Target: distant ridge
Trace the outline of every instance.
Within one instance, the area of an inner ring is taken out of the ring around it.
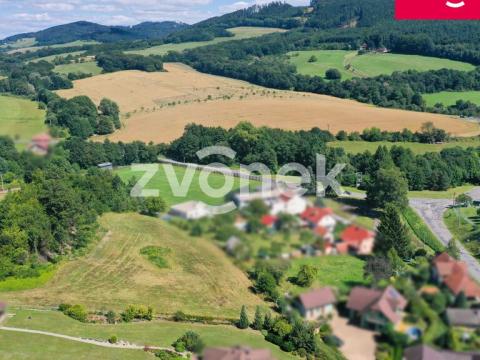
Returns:
[[[67,43],[79,40],[93,40],[103,42],[111,42],[127,40],[138,40],[161,39],[176,31],[186,29],[189,25],[182,23],[170,21],[160,22],[145,22],[132,26],[107,26],[85,21],[79,21],[71,23],[52,27],[37,32],[25,33],[8,37],[1,41],[0,43],[5,44],[12,43],[25,38],[35,38],[38,45],[49,45]]]

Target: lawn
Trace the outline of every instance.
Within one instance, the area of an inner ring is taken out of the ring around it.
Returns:
[[[12,137],[15,141],[19,149],[24,149],[34,135],[47,131],[47,128],[44,122],[45,116],[45,110],[38,110],[38,103],[22,98],[2,95],[0,98],[0,135],[6,135]]]
[[[260,333],[252,330],[240,330],[232,326],[224,325],[209,325],[190,323],[182,323],[162,321],[158,321],[135,323],[123,323],[114,325],[92,324],[84,324],[71,319],[59,312],[53,311],[38,311],[13,309],[15,316],[7,321],[8,326],[55,332],[70,335],[105,340],[115,334],[119,340],[124,340],[141,345],[162,346],[169,347],[179,337],[187,331],[192,330],[199,334],[207,346],[226,346],[245,345],[255,348],[269,348],[277,359],[282,360],[293,359],[294,357],[282,351],[271,343],[266,342]]]
[[[63,57],[63,58],[69,55],[76,56],[85,53],[85,51],[75,51],[73,52],[63,53],[59,54],[51,55],[43,57],[37,58],[30,61],[32,62],[36,62],[43,61],[52,62],[55,58],[59,57]]]
[[[223,196],[215,198],[208,195],[203,192],[199,182],[200,176],[199,170],[194,173],[191,185],[185,195],[186,196],[176,196],[168,180],[165,172],[165,168],[163,164],[159,164],[159,170],[146,186],[146,189],[154,189],[159,190],[161,196],[169,206],[191,200],[202,201],[210,205],[220,205],[226,202]],[[130,167],[124,167],[116,170],[115,171],[125,183],[134,177],[136,181],[143,175],[143,172],[133,172]],[[222,188],[225,183],[225,177],[220,174],[215,174],[211,173],[208,178],[208,182],[210,186],[216,189]],[[178,182],[181,184],[186,175],[186,169],[182,167],[174,167]],[[232,190],[238,189],[245,180],[240,181],[240,178],[234,178],[234,185]],[[174,184],[175,180],[171,183]]]
[[[409,198],[419,198],[440,199],[452,199],[452,203],[455,197],[461,194],[466,193],[470,191],[476,187],[472,185],[466,185],[462,186],[451,188],[445,191],[431,191],[427,190],[421,191],[409,191]]]
[[[460,139],[446,143],[440,144],[429,144],[406,142],[390,142],[384,141],[378,142],[356,141],[337,141],[328,143],[329,147],[343,148],[348,154],[355,154],[362,153],[369,150],[371,153],[375,153],[379,146],[385,146],[389,148],[395,146],[400,146],[411,149],[416,154],[424,154],[430,152],[438,152],[446,148],[450,148],[458,146],[464,148],[480,146],[480,138],[466,138],[464,139]]]
[[[236,318],[242,305],[248,305],[253,312],[256,305],[265,305],[263,301],[249,290],[251,283],[243,272],[234,266],[224,253],[208,240],[190,237],[183,231],[161,220],[132,213],[130,214],[106,214],[99,221],[104,237],[93,245],[86,255],[60,265],[52,279],[39,288],[22,291],[2,292],[1,296],[3,300],[16,305],[39,306],[56,306],[60,303],[83,304],[90,310],[105,309],[121,310],[130,304],[139,304],[150,305],[159,313],[172,314],[180,310],[188,314],[221,317]],[[164,269],[158,267],[141,254],[141,250],[148,246],[156,246],[170,250],[164,257],[167,265]]]
[[[286,279],[293,277],[298,274],[299,270],[302,265],[310,265],[314,267],[318,270],[318,275],[312,287],[317,287],[330,286],[338,288],[343,293],[347,293],[352,286],[365,283],[363,267],[364,261],[352,256],[344,255],[333,255],[329,256],[324,256],[291,260],[291,265],[287,273]],[[287,291],[294,295],[297,295],[305,291],[306,289],[293,284],[289,281],[285,280],[282,286],[282,291]]]
[[[375,226],[375,220],[378,218],[379,214],[373,210],[367,205],[365,200],[361,199],[349,198],[340,198],[336,199],[324,198],[323,202],[325,206],[331,208],[335,214],[349,220],[357,225],[368,229],[373,230]]]
[[[475,91],[453,92],[444,91],[442,92],[427,94],[422,94],[422,96],[426,102],[428,106],[433,106],[438,103],[440,103],[446,106],[454,105],[459,100],[469,101],[477,105],[480,105],[480,91]]]
[[[79,73],[96,75],[101,74],[102,70],[95,61],[88,61],[88,62],[57,65],[54,69],[54,71],[61,74],[65,74],[74,73],[79,74]]]
[[[25,47],[25,45],[24,45],[20,47],[18,46],[13,50],[8,51],[9,54],[18,53],[24,53],[28,51],[32,52],[45,48],[58,48],[75,47],[79,47],[87,45],[92,45],[99,44],[99,42],[95,41],[90,41],[78,40],[72,42],[61,44],[57,44],[46,46],[29,46]]]
[[[436,70],[444,68],[466,71],[472,70],[476,67],[467,63],[431,57],[413,55],[385,54],[370,53],[359,56],[357,51],[335,50],[312,50],[304,51],[292,52],[288,54],[290,62],[296,66],[299,73],[306,75],[311,75],[324,76],[327,69],[334,68],[339,70],[342,74],[342,79],[349,79],[353,77],[371,77],[381,75],[387,75],[391,74],[395,71],[415,70],[419,71]],[[309,61],[313,55],[318,59],[314,62]]]
[[[480,236],[479,231],[480,218],[477,214],[476,208],[472,206],[473,207],[460,208],[458,207],[447,210],[444,215],[444,222],[455,239],[463,243],[466,249],[475,257],[480,261],[480,241],[479,243]]]
[[[176,44],[165,44],[141,50],[136,50],[128,51],[125,53],[137,54],[146,56],[149,55],[164,55],[171,51],[181,52],[190,49],[219,43],[234,40],[239,40],[248,38],[257,37],[276,32],[283,32],[286,30],[275,28],[249,27],[239,27],[228,29],[235,36],[231,37],[220,37],[209,41],[187,42]]]
[[[120,359],[127,360],[138,360],[155,359],[152,355],[140,350],[112,349],[56,338],[41,335],[11,332],[4,331],[0,330],[0,358],[4,360],[30,359],[41,360],[69,360],[73,359],[78,360],[89,360],[93,359],[112,360],[116,360]]]

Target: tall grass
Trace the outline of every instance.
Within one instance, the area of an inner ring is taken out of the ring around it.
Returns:
[[[432,249],[436,252],[441,252],[445,249],[443,245],[423,221],[419,215],[409,206],[402,211],[402,215],[413,232],[421,241]]]

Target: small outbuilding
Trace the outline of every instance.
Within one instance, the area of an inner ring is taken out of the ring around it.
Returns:
[[[182,218],[186,220],[196,220],[207,217],[211,216],[211,213],[209,209],[208,205],[200,201],[190,201],[183,203],[172,206],[169,213],[170,215]]]
[[[328,287],[323,287],[325,288],[320,288],[301,294],[298,299],[298,308],[303,317],[307,320],[312,321],[317,320],[322,317],[326,317],[330,315],[333,315],[335,307],[334,306],[336,302],[336,297],[334,291]]]
[[[110,162],[104,162],[106,163],[101,163],[97,165],[98,168],[104,170],[113,170],[113,164]]]

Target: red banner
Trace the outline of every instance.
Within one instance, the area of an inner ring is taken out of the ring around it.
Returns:
[[[397,20],[480,20],[480,0],[396,0],[395,11],[395,16]]]

